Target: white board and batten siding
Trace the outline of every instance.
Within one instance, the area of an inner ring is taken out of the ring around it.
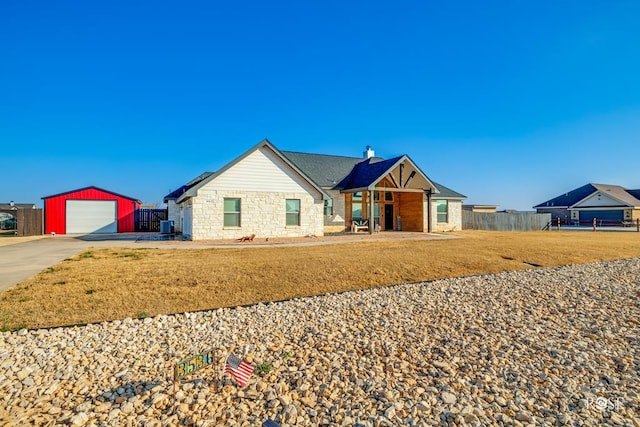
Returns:
[[[305,180],[293,169],[278,157],[268,148],[263,147],[250,154],[232,167],[213,179],[207,186],[215,190],[238,191],[293,193],[309,193],[321,198],[321,193]]]
[[[113,200],[66,200],[66,230],[67,234],[106,233],[117,233],[117,201]]]

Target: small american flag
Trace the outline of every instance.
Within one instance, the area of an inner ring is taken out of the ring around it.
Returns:
[[[224,369],[224,373],[230,373],[234,379],[239,385],[243,387],[247,384],[249,379],[254,371],[255,367],[244,360],[241,359],[232,353],[228,357],[226,361]]]

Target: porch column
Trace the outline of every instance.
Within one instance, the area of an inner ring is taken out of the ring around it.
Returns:
[[[368,226],[369,234],[373,234],[375,225],[374,220],[374,191],[371,189],[368,193],[369,223],[369,228]]]
[[[431,189],[426,190],[427,204],[427,232],[430,233],[432,232],[431,213]]]

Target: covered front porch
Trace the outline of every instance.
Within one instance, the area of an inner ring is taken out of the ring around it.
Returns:
[[[431,232],[431,196],[439,191],[433,184],[406,155],[397,158],[375,163],[364,162],[349,176],[341,183],[341,191],[345,198],[345,221],[347,228],[353,231],[366,231],[370,233],[383,231]]]

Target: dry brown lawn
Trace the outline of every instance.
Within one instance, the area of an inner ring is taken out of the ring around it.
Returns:
[[[0,328],[5,330],[26,327],[32,328],[92,322],[129,317],[144,317],[153,315],[233,306],[417,281],[531,268],[535,266],[554,266],[640,256],[640,233],[544,232],[468,232],[454,233],[463,238],[442,240],[392,240],[310,246],[250,248],[202,249],[92,249],[81,253],[0,294]]]

